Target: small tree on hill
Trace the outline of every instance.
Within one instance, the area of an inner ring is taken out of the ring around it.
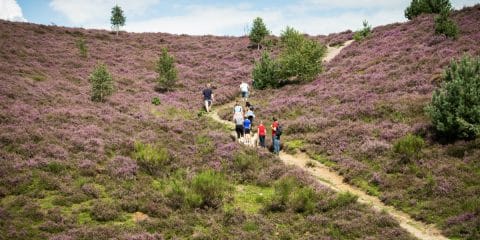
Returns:
[[[356,32],[353,37],[355,41],[360,41],[364,39],[370,35],[371,31],[371,27],[368,23],[368,21],[364,20],[363,23],[363,29],[359,31]]]
[[[405,9],[405,17],[410,20],[423,13],[439,13],[443,10],[448,10],[449,12],[452,8],[451,4],[449,0],[412,0],[410,6]]]
[[[120,28],[120,26],[125,26],[126,19],[120,6],[116,5],[112,8],[111,15],[112,15],[111,18],[112,29],[115,29],[117,36]]]
[[[450,12],[449,10],[444,9],[440,14],[440,15],[435,18],[435,33],[438,34],[443,34],[448,37],[455,39],[458,38],[459,30],[457,25],[454,21],[449,18]]]
[[[431,119],[434,126],[441,135],[451,138],[468,138],[480,136],[480,57],[472,58],[465,56],[459,62],[453,61],[447,69],[444,76],[444,81],[440,89],[436,90],[433,95],[432,101],[426,110]]]
[[[160,88],[165,90],[169,90],[173,88],[175,86],[177,78],[177,71],[174,65],[175,60],[173,56],[169,54],[166,48],[162,48],[162,53],[157,62],[155,71],[159,74],[157,78],[157,81]]]
[[[279,68],[275,60],[271,58],[267,52],[263,52],[261,59],[257,62],[256,62],[252,73],[253,77],[253,86],[255,89],[276,88],[279,84],[278,72]]]
[[[253,26],[250,32],[249,37],[251,42],[257,45],[257,48],[260,49],[260,45],[264,38],[270,33],[263,21],[262,18],[258,17],[254,19]]]
[[[294,29],[287,26],[287,29],[282,32],[281,39],[282,46],[284,47],[278,61],[280,66],[280,78],[288,80],[292,80],[300,82],[311,81],[322,71],[322,59],[325,54],[326,50],[325,46],[320,45],[318,42],[307,38]]]
[[[102,102],[106,100],[106,97],[112,94],[114,89],[113,83],[113,79],[109,72],[104,64],[100,64],[96,66],[89,79],[91,83],[92,88],[91,97],[92,101]]]

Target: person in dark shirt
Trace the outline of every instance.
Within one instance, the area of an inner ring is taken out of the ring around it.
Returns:
[[[210,112],[212,103],[214,98],[214,96],[213,92],[211,88],[211,84],[209,82],[207,85],[207,88],[202,91],[204,99],[205,109],[208,112]]]

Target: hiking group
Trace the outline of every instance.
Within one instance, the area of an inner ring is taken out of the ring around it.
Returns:
[[[265,148],[266,146],[265,140],[266,142],[267,129],[261,120],[256,129],[256,133],[253,132],[254,120],[256,117],[254,113],[254,106],[248,101],[249,93],[249,85],[243,81],[240,85],[241,97],[245,104],[245,108],[237,101],[233,108],[233,121],[235,125],[235,129],[237,140],[243,144],[255,147],[259,146]],[[272,146],[274,154],[279,154],[280,150],[280,137],[282,134],[282,128],[276,117],[272,117],[273,123],[269,126],[272,134]],[[207,86],[203,91],[203,97],[206,112],[210,112],[214,96],[211,84],[207,84]]]

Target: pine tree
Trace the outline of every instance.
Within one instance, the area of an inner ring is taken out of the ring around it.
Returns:
[[[96,66],[89,79],[91,83],[92,88],[91,97],[92,101],[101,102],[105,101],[106,97],[112,94],[114,89],[113,83],[113,79],[109,72],[104,64],[100,64]]]
[[[257,49],[260,49],[260,45],[263,39],[270,33],[263,21],[262,18],[258,17],[255,20],[254,18],[253,26],[250,32],[249,37],[251,42],[257,45]]]
[[[476,58],[464,57],[458,62],[453,61],[447,69],[443,79],[444,81],[440,89],[436,90],[433,95],[432,101],[426,110],[432,121],[432,123],[440,135],[450,138],[468,138],[480,136],[480,57]]]
[[[124,26],[126,21],[126,19],[120,6],[116,5],[112,8],[111,15],[112,13],[111,20],[112,28],[115,30],[117,35],[118,35],[119,30],[120,26]]]
[[[177,78],[177,71],[174,65],[175,60],[174,57],[169,54],[166,48],[162,48],[162,53],[157,62],[155,71],[159,74],[157,78],[157,81],[161,89],[168,90],[172,89],[175,85]]]
[[[274,88],[278,87],[279,83],[278,73],[279,69],[278,65],[275,60],[271,58],[267,52],[263,52],[261,59],[257,62],[256,62],[252,73],[253,77],[253,87],[256,89]]]

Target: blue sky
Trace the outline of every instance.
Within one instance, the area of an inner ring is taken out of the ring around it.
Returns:
[[[301,31],[312,35],[325,34],[343,31],[348,29],[355,30],[361,28],[364,19],[374,26],[406,21],[403,12],[411,0],[386,0],[382,1],[374,0],[302,0],[292,1],[282,0],[274,1],[250,0],[246,1],[192,0],[58,0],[0,0],[0,19],[4,19],[16,21],[25,21],[41,24],[102,29],[110,29],[110,10],[116,3],[122,7],[127,18],[126,24],[122,29],[134,32],[165,32],[181,34],[203,35],[207,34],[240,36],[247,33],[253,19],[258,16],[263,18],[268,28],[277,35],[287,26],[291,26]],[[459,9],[465,6],[471,6],[480,2],[476,0],[451,0],[454,8]]]

